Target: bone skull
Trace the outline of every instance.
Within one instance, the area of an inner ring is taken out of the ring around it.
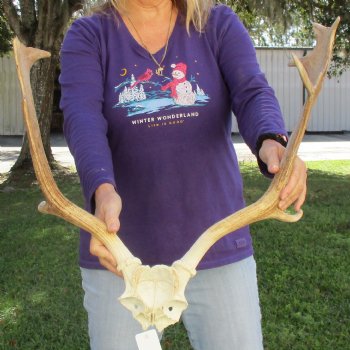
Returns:
[[[188,281],[194,274],[188,270],[179,262],[175,262],[172,266],[158,265],[152,267],[139,264],[132,269],[131,273],[127,272],[124,276],[126,288],[124,293],[119,299],[122,304],[132,312],[134,318],[138,320],[144,329],[148,328],[150,324],[154,325],[159,331],[163,330],[167,326],[178,322],[182,313],[188,306],[184,293]]]

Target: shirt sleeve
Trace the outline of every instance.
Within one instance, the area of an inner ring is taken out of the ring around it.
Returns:
[[[115,182],[111,152],[107,138],[108,124],[103,114],[104,88],[104,77],[100,41],[95,29],[96,24],[89,17],[74,22],[65,37],[61,51],[61,72],[60,76],[61,92],[60,106],[64,115],[64,133],[68,146],[74,158],[86,201],[90,203],[96,189],[101,183],[110,183],[115,186]]]
[[[282,134],[287,135],[281,111],[273,90],[269,85],[264,75],[261,71],[257,61],[255,49],[247,31],[236,14],[229,8],[225,6],[221,6],[221,13],[218,17],[220,30],[218,30],[218,60],[221,71],[228,88],[232,105],[232,110],[236,117],[240,133],[252,152],[257,156],[256,144],[260,135],[269,133]]]

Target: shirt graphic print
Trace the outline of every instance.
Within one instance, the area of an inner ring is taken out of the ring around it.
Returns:
[[[158,79],[162,71],[154,71],[149,68],[139,75],[132,74],[128,78],[128,70],[124,67],[120,75],[127,78],[115,88],[116,97],[118,102],[114,106],[114,108],[127,108],[127,117],[134,117],[143,114],[151,114],[157,112],[170,110],[177,107],[192,106],[203,106],[209,101],[209,97],[200,86],[194,74],[192,74],[188,77],[187,71],[188,69],[186,64],[181,62],[171,65],[172,70],[171,77],[162,76]]]

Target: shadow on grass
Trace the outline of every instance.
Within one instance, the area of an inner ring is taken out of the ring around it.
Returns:
[[[26,176],[10,182],[4,182],[0,187],[0,349],[89,349],[87,330],[87,319],[83,306],[83,296],[78,261],[78,229],[58,218],[40,214],[36,209],[43,197],[31,173],[25,172]],[[182,323],[168,328],[163,337],[162,346],[164,350],[191,349]],[[82,206],[79,182],[76,174],[65,174],[63,180],[61,172],[58,178],[58,185],[64,195],[78,205]]]
[[[308,193],[306,202],[303,207],[304,216],[298,223],[288,224],[275,221],[267,221],[253,224],[251,228],[253,238],[258,269],[258,277],[263,318],[265,349],[309,349],[330,350],[347,348],[350,340],[350,276],[348,272],[350,264],[350,192],[349,161],[345,170],[338,167],[336,162],[330,162],[329,169],[324,165],[324,170],[318,169],[318,163],[311,164],[308,173]],[[248,172],[246,188],[248,198],[254,197],[261,186],[265,189],[265,184],[260,186],[256,181],[264,181],[254,176],[254,172]],[[253,180],[254,184],[248,185]]]
[[[300,222],[293,224],[267,221],[251,225],[258,268],[258,276],[262,308],[265,349],[317,349],[346,349],[350,340],[350,279],[348,271],[350,264],[350,199],[348,193],[350,182],[348,161],[346,171],[339,169],[339,164],[328,170],[318,169],[316,165],[309,170],[309,186],[308,199],[304,207],[304,216]],[[36,207],[43,197],[36,185],[19,179],[10,192],[0,192],[0,349],[88,349],[87,324],[86,315],[82,306],[82,294],[79,268],[77,264],[78,254],[78,229],[55,217],[38,214]],[[242,168],[248,203],[257,199],[268,188],[268,180],[262,177],[253,166],[246,164]],[[184,350],[191,349],[183,326],[179,324],[166,330],[162,343],[163,349]],[[61,191],[75,203],[82,203],[78,179],[75,174],[58,178]]]
[[[88,349],[88,341],[86,333],[86,315],[81,311],[82,298],[79,271],[77,264],[77,252],[78,240],[77,229],[57,218],[40,214],[36,209],[37,205],[43,198],[36,184],[28,185],[27,178],[22,182],[12,183],[12,191],[0,193],[1,216],[0,221],[1,232],[0,237],[0,349],[7,349],[15,348],[22,349]],[[75,196],[76,201],[80,197],[78,183],[70,178],[64,186],[64,192]]]

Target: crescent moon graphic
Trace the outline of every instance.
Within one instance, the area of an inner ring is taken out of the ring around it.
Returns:
[[[124,68],[123,67],[122,72],[120,75],[121,76],[125,76],[127,74],[127,70],[128,69]]]

